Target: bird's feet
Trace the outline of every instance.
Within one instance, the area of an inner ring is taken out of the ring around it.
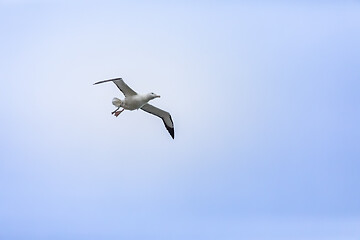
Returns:
[[[111,114],[115,114],[119,108],[118,108],[112,112],[111,113]]]
[[[125,110],[123,109],[120,111],[116,111],[113,113],[117,118],[119,114]]]

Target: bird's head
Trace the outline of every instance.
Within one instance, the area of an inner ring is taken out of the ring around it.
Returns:
[[[160,96],[152,92],[150,93],[148,93],[147,96],[148,96],[150,100],[157,98],[160,98]]]

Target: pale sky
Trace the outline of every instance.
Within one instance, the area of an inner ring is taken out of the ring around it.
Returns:
[[[139,1],[9,1],[0,1],[0,77],[1,81],[0,96],[1,125],[0,130],[0,239],[197,239],[252,239],[256,240],[279,239],[354,240],[360,238],[360,147],[360,96],[360,3],[356,1],[255,1],[203,1],[191,2]],[[142,111],[124,112],[117,119],[109,113],[115,109],[111,102],[113,97],[124,98],[112,83],[93,86],[94,82],[120,76],[138,93],[154,92],[162,96],[151,103],[170,112],[175,123],[175,140],[171,139],[161,120]]]

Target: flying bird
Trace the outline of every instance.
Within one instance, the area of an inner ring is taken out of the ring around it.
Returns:
[[[113,82],[125,96],[124,100],[120,100],[119,98],[113,97],[112,104],[118,108],[111,113],[115,116],[118,117],[120,113],[125,110],[129,110],[131,111],[137,109],[141,109],[162,119],[165,126],[168,131],[174,140],[174,125],[170,114],[167,112],[158,108],[148,104],[149,101],[156,98],[160,98],[160,96],[152,92],[145,94],[138,94],[133,90],[124,82],[122,78],[116,78],[114,79],[105,80],[94,83],[94,85],[107,82]],[[120,107],[123,109],[119,111]]]

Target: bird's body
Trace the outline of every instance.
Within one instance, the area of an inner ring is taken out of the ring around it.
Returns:
[[[124,101],[117,98],[113,98],[112,103],[118,108],[112,112],[116,117],[125,110],[131,110],[141,109],[158,117],[162,118],[166,128],[170,134],[173,139],[174,137],[174,126],[173,122],[169,113],[153,106],[147,103],[152,99],[160,97],[160,96],[153,93],[143,94],[138,94],[134,91],[120,78],[106,80],[95,83],[94,85],[97,84],[111,81],[114,82],[119,89],[125,96]],[[120,108],[124,108],[122,110],[118,111]]]
[[[127,110],[135,110],[139,109],[152,99],[152,98],[147,95],[147,94],[142,95],[140,94],[136,94],[138,95],[129,96],[124,98],[126,99],[122,100],[116,98],[114,99],[120,100],[120,107],[121,107]],[[114,100],[113,103],[113,104],[118,107],[119,104],[114,104]]]

